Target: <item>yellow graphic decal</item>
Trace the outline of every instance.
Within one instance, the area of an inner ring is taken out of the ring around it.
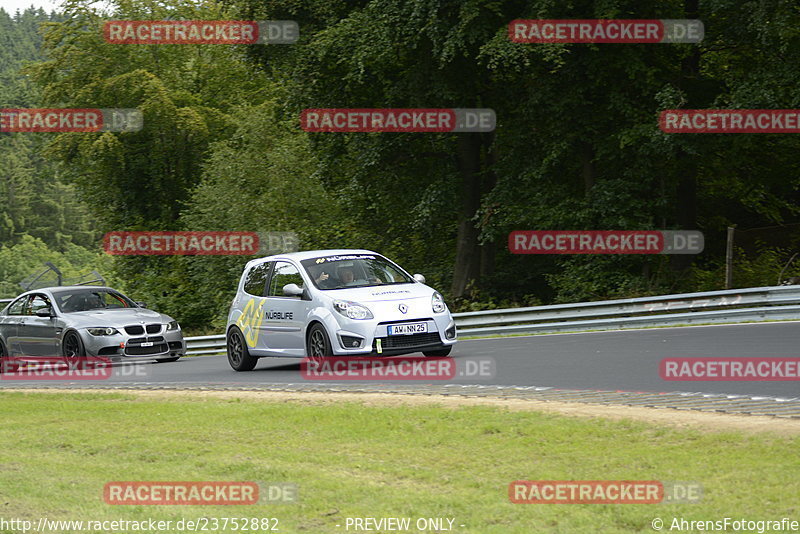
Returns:
[[[265,312],[263,309],[264,302],[262,299],[256,307],[256,299],[250,299],[245,306],[241,316],[236,322],[243,334],[247,345],[251,348],[255,348],[258,340],[260,328],[264,318]]]

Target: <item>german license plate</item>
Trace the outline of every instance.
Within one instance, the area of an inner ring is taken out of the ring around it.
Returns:
[[[152,342],[143,342],[142,344],[141,342],[141,347],[151,347],[155,344]]]
[[[406,323],[402,324],[388,325],[388,335],[408,335],[420,333],[428,333],[427,323],[423,322],[418,323]]]

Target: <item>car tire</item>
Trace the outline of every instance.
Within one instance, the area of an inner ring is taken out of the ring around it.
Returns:
[[[86,355],[84,345],[79,335],[74,331],[69,331],[64,336],[62,342],[62,355],[65,362],[70,368],[81,368],[82,364],[86,363]]]
[[[16,372],[19,368],[19,364],[11,361],[8,353],[6,349],[4,344],[0,341],[0,374],[5,373],[9,373]]]
[[[424,356],[429,357],[446,357],[450,355],[452,349],[452,345],[441,349],[429,351],[423,351]]]
[[[333,356],[332,348],[329,337],[323,325],[319,323],[315,323],[310,329],[307,338],[307,343],[306,356],[308,360],[319,363],[325,358]]]
[[[179,357],[172,357],[168,358],[164,358],[156,359],[157,364],[158,363],[168,363],[177,361],[181,358]]]
[[[226,345],[228,362],[233,369],[238,372],[250,371],[254,369],[257,363],[258,359],[250,354],[243,335],[238,327],[233,327],[228,332]]]

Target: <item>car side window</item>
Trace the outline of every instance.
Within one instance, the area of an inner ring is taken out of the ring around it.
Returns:
[[[273,262],[265,262],[251,268],[246,277],[244,284],[244,291],[250,295],[259,296],[264,296],[269,269]]]
[[[35,315],[38,310],[51,307],[49,300],[46,296],[38,294],[33,295],[29,302],[25,307],[25,315]]]
[[[7,315],[15,316],[19,316],[24,315],[24,309],[26,304],[29,300],[31,296],[25,296],[12,303],[9,307],[7,311]]]
[[[288,284],[295,284],[302,288],[304,284],[303,279],[297,268],[293,264],[286,262],[277,262],[274,270],[270,284],[270,288],[268,296],[273,297],[281,297],[285,296],[283,292],[283,287]]]

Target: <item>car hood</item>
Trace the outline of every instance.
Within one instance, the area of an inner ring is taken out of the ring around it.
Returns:
[[[133,308],[129,309],[101,310],[94,310],[64,314],[64,318],[70,322],[86,326],[104,326],[123,327],[127,325],[146,323],[166,323],[172,321],[172,318],[154,311],[142,308]]]
[[[348,288],[323,291],[326,296],[337,299],[366,303],[382,301],[397,301],[424,298],[430,299],[434,291],[433,289],[426,285],[418,283],[408,284],[389,285],[355,288]]]

